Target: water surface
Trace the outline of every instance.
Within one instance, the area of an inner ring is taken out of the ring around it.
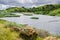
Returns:
[[[53,16],[55,17],[52,16],[40,15],[33,14],[35,15],[31,16],[22,15],[19,17],[10,17],[0,18],[1,19],[7,20],[13,22],[15,22],[19,24],[27,24],[33,27],[41,29],[46,30],[53,34],[60,34],[60,17],[57,17]],[[38,17],[40,19],[31,19],[31,17]]]

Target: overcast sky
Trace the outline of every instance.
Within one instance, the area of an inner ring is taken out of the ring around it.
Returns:
[[[59,4],[60,2],[60,0],[0,0],[0,9],[3,9],[9,7],[13,5],[14,6],[19,6],[30,7],[34,7],[35,5],[35,7],[40,5],[47,4]]]

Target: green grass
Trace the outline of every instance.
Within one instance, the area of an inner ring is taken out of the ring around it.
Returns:
[[[5,24],[8,22],[8,21],[0,19],[0,23]]]
[[[0,40],[16,40],[17,36],[17,33],[13,32],[11,32],[9,28],[0,28]]]
[[[18,15],[10,13],[6,13],[2,12],[1,14],[0,12],[0,17],[20,17],[20,15]]]
[[[5,17],[20,17],[20,15],[5,15]]]
[[[60,9],[55,9],[57,10],[50,11],[48,15],[55,16],[60,16]]]
[[[38,36],[36,40],[43,40],[43,38],[39,37]]]

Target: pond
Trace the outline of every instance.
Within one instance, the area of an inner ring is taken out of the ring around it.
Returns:
[[[40,15],[33,14],[33,16],[27,16],[22,14],[20,17],[10,17],[0,18],[1,19],[7,20],[13,22],[15,22],[19,24],[28,24],[30,26],[41,29],[46,30],[53,34],[60,34],[60,17],[52,16]],[[31,17],[38,17],[40,19],[31,19]]]

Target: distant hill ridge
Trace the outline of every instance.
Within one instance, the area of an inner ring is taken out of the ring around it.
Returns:
[[[57,13],[58,14],[57,17],[59,15],[60,17],[60,12],[59,14],[60,11],[57,9],[60,9],[60,4],[48,4],[50,5],[46,5],[37,7],[30,8],[20,7],[11,7],[5,10],[1,10],[0,13],[1,11],[6,13],[19,12],[32,12],[36,14],[41,14],[46,15],[56,16]],[[55,11],[53,10],[57,11],[55,15],[54,13],[51,14],[51,12]],[[54,14],[54,15],[53,15],[53,14]]]

